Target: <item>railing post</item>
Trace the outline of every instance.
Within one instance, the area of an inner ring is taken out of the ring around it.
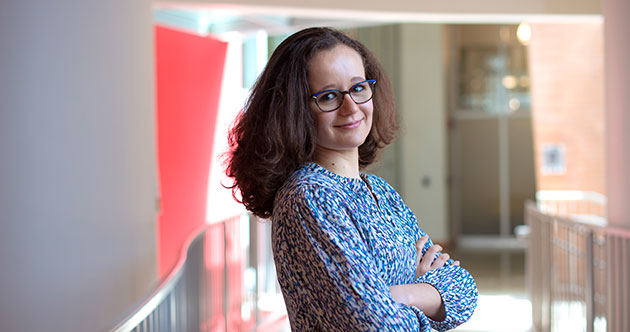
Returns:
[[[586,281],[586,290],[585,288],[586,296],[586,304],[587,328],[586,332],[594,332],[594,249],[593,251],[594,236],[593,231],[589,229],[585,231],[587,232],[586,239],[586,266],[587,270]]]
[[[552,244],[553,220],[547,216],[541,216],[541,224],[545,227],[541,229],[542,233],[542,254],[541,256],[543,264],[542,273],[542,285],[541,289],[542,293],[542,332],[549,332],[551,329],[552,301],[552,278],[554,277],[553,270],[553,249]]]
[[[254,313],[255,317],[254,322],[254,331],[258,330],[258,325],[260,322],[260,315],[259,311],[258,304],[260,289],[260,273],[258,251],[259,253],[259,228],[257,219],[253,217],[249,217],[250,241],[249,247],[250,251],[249,253],[250,257],[250,266],[254,268],[255,274],[254,297]]]
[[[615,296],[615,278],[614,265],[615,263],[613,257],[614,252],[612,234],[606,234],[606,260],[607,290],[607,306],[606,315],[607,331],[615,332],[615,328],[616,324],[615,320],[616,318],[615,311],[616,307],[614,302]]]
[[[172,293],[169,296],[168,314],[169,320],[168,318],[169,324],[169,331],[176,331],[177,324],[176,307],[176,302],[175,295],[176,294]]]
[[[624,244],[621,253],[621,257],[620,262],[621,262],[624,273],[622,280],[624,280],[623,285],[624,285],[622,298],[625,299],[624,304],[622,304],[622,310],[625,310],[626,314],[624,315],[625,321],[625,329],[626,331],[630,330],[630,284],[629,286],[630,280],[630,257],[629,253],[630,249],[630,238],[626,237],[622,240]]]
[[[229,301],[228,268],[228,248],[226,226],[226,221],[223,221],[222,224],[223,241],[224,247],[223,254],[224,252],[223,263],[223,276],[224,294],[223,302],[224,324],[224,328],[225,332],[228,332],[228,321]]]

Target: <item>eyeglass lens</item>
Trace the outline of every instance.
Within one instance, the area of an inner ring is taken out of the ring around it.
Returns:
[[[355,103],[360,104],[367,102],[372,98],[373,92],[371,84],[374,81],[363,81],[352,86],[348,91],[332,90],[326,91],[318,95],[316,99],[317,106],[323,111],[332,111],[338,109],[343,103],[345,93],[348,93]]]

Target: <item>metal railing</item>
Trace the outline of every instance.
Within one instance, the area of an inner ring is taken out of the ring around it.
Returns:
[[[535,331],[544,332],[548,331],[623,332],[630,332],[630,230],[602,227],[559,216],[544,214],[533,203],[528,202],[526,208],[526,223],[530,227],[529,242],[527,253],[527,274],[528,288],[532,302],[533,326]]]
[[[268,231],[269,224],[261,223],[252,218],[239,216],[219,223],[206,225],[193,234],[185,241],[179,261],[169,274],[149,296],[109,332],[187,331],[272,331],[286,320],[286,314],[283,310],[284,306],[275,279],[275,270],[268,260],[258,258],[271,257],[271,250]]]

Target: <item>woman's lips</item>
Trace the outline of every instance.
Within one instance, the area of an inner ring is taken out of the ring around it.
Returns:
[[[335,126],[336,127],[343,129],[352,129],[356,128],[360,125],[362,120],[358,120],[358,121],[351,122],[346,124]]]

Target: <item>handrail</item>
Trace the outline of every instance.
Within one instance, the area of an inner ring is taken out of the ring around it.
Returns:
[[[202,238],[210,225],[205,224],[189,235],[183,243],[179,258],[176,264],[167,275],[151,293],[142,302],[133,312],[123,319],[120,323],[110,330],[110,332],[130,332],[135,328],[153,312],[157,309],[157,308],[167,297],[172,292],[176,285],[182,278],[184,270],[183,268],[186,263],[188,256],[188,252],[193,242]]]
[[[530,227],[529,242],[527,250],[527,282],[532,304],[533,322],[534,330],[539,332],[556,331],[579,331],[594,332],[601,331],[624,332],[630,331],[630,319],[627,314],[630,310],[630,235],[630,230],[596,225],[578,222],[567,216],[548,215],[537,209],[533,202],[528,202],[526,206],[526,223]]]
[[[155,289],[119,323],[108,332],[189,331],[260,331],[286,322],[287,318],[279,291],[276,286],[275,271],[268,258],[272,256],[269,233],[270,223],[263,223],[238,215],[220,222],[201,226],[189,235],[184,242],[177,263]],[[260,303],[275,303],[272,307],[257,305]]]
[[[536,200],[538,208],[542,213],[568,217],[572,219],[580,219],[584,222],[606,227],[606,210],[607,200],[606,196],[598,192],[571,190],[540,190],[536,192]]]
[[[571,201],[569,200],[578,201],[582,200],[585,201],[589,201],[605,205],[608,202],[606,196],[600,193],[589,191],[567,190],[540,190],[536,192],[536,197],[537,201],[546,200],[564,200]]]

